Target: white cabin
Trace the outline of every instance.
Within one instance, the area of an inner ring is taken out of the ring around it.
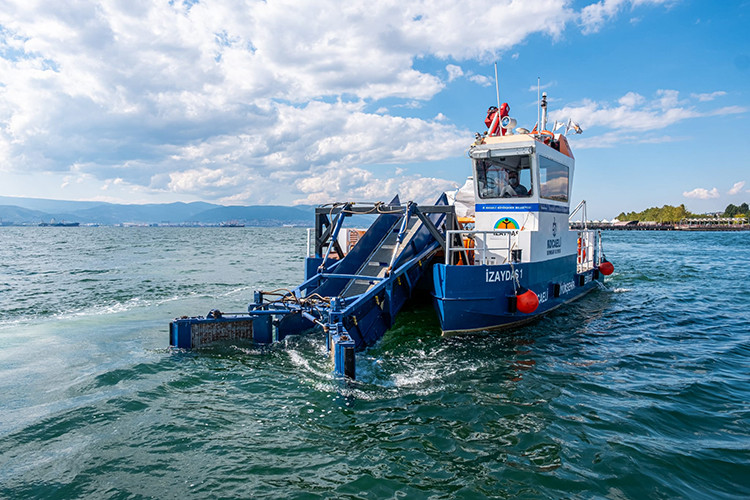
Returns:
[[[473,169],[475,232],[488,232],[486,238],[476,238],[477,257],[474,263],[487,265],[506,264],[510,258],[513,262],[539,262],[577,253],[578,234],[568,229],[572,181],[574,172],[574,159],[566,138],[562,134],[555,135],[546,131],[542,134],[523,134],[485,137],[473,145],[469,152]]]

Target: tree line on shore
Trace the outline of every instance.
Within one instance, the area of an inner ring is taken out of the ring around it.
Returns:
[[[683,219],[692,218],[709,218],[716,217],[716,215],[694,214],[687,210],[683,204],[677,206],[665,205],[660,208],[656,207],[652,207],[640,212],[636,212],[632,211],[627,213],[623,212],[615,218],[621,221],[653,221],[661,223],[677,223]],[[728,205],[721,217],[743,217],[750,218],[750,208],[747,203],[743,203],[738,206],[731,204]]]

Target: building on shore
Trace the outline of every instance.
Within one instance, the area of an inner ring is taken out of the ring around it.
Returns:
[[[750,230],[750,226],[746,217],[736,217],[732,218],[724,217],[705,217],[703,218],[689,218],[683,219],[678,223],[674,223],[651,221],[636,221],[638,220],[624,221],[615,220],[609,221],[586,221],[585,223],[580,221],[570,222],[571,229],[581,229],[585,226],[589,229],[616,230],[634,230],[667,231],[675,230],[702,231],[741,231]]]

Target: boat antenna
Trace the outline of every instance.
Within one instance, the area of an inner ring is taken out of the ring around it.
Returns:
[[[497,62],[496,60],[494,64],[495,76],[496,89],[497,99],[497,104],[498,110],[500,109],[500,105],[499,86],[498,71],[497,66]]]
[[[537,87],[538,93],[538,101],[537,99],[538,106],[537,129],[537,133],[541,133],[541,120],[540,113],[541,115],[540,106],[540,77],[538,77]]]

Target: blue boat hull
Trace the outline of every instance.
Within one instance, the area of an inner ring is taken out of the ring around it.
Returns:
[[[433,265],[433,295],[443,334],[453,334],[509,327],[527,322],[581,296],[597,287],[596,281],[603,280],[597,269],[576,273],[576,255],[570,255],[542,262],[524,263],[488,266],[483,265],[471,266],[437,264]],[[533,313],[527,314],[517,311],[515,305],[514,272],[521,285],[535,292],[539,298],[539,306]]]

